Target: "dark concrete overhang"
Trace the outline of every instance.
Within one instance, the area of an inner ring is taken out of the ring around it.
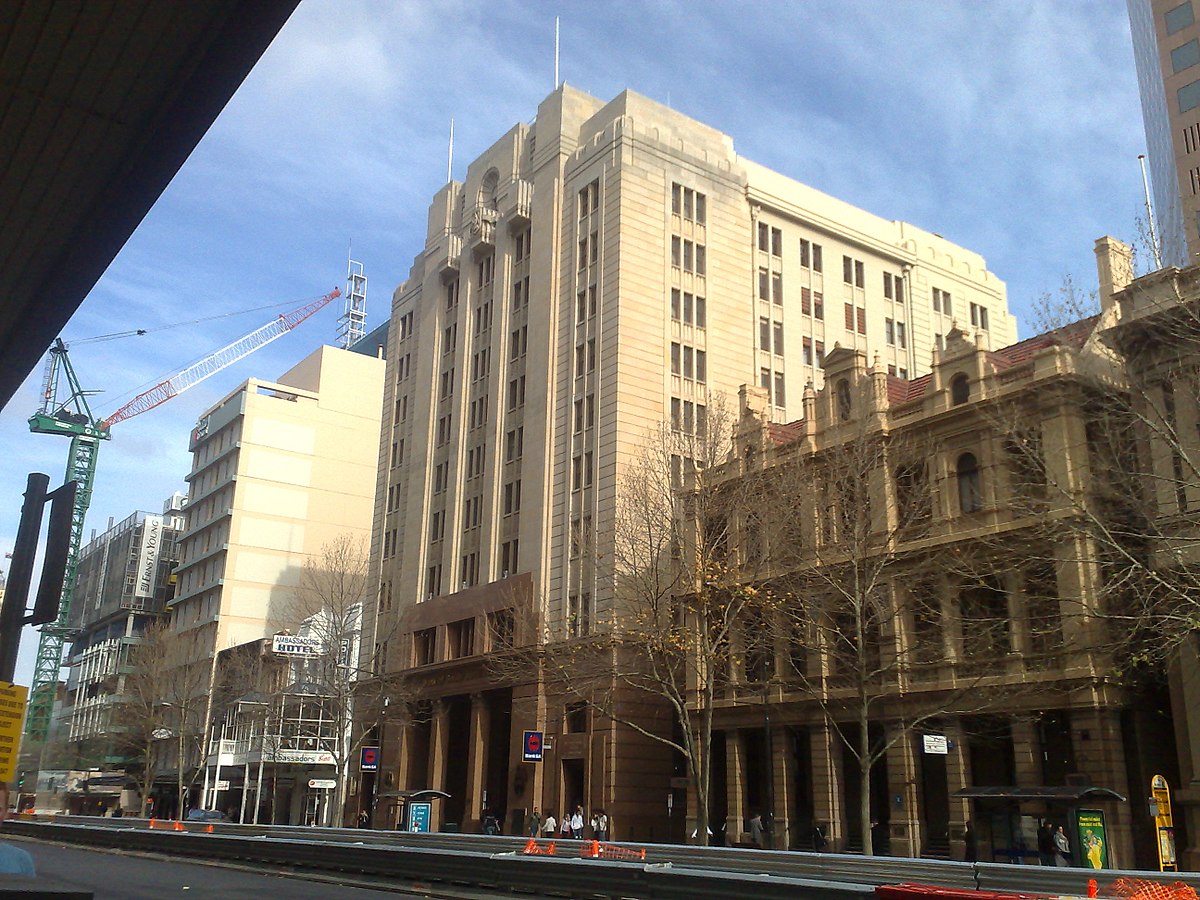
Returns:
[[[207,0],[203,3],[154,0],[89,0],[85,2],[8,1],[0,4],[0,407],[5,406],[182,165],[292,13],[299,0]]]

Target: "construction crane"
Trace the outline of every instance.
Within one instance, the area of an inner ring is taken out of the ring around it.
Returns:
[[[105,419],[96,420],[86,399],[90,392],[83,390],[70,362],[67,345],[59,338],[51,349],[43,383],[42,407],[28,420],[31,432],[71,437],[65,480],[78,483],[66,567],[57,620],[41,627],[25,732],[31,739],[44,740],[48,732],[56,690],[63,662],[64,645],[71,632],[69,625],[84,520],[92,497],[99,441],[110,439],[111,426],[147,411],[163,403],[286,334],[342,294],[338,288],[329,293],[271,321],[144,391]]]

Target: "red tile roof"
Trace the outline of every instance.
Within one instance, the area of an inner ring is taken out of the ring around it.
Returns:
[[[998,368],[1006,368],[1022,364],[1030,360],[1036,352],[1054,346],[1063,346],[1078,350],[1084,345],[1095,329],[1100,317],[1098,315],[1077,321],[1045,333],[1038,335],[988,354],[989,360]]]
[[[780,445],[792,442],[801,436],[803,428],[803,419],[786,424],[776,423],[771,423],[768,427],[768,433],[770,438],[775,444]]]
[[[887,387],[889,403],[893,405],[900,404],[919,398],[925,394],[931,379],[931,375],[925,375],[912,380],[904,379],[889,374]]]

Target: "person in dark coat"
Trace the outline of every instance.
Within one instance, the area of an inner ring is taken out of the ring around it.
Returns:
[[[964,852],[964,860],[968,862],[975,862],[978,860],[977,841],[972,822],[968,820],[965,825],[964,838],[965,847]]]
[[[1049,821],[1044,821],[1038,831],[1037,835],[1039,859],[1041,866],[1055,866],[1054,828]]]

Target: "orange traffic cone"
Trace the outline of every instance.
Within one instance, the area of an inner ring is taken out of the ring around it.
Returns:
[[[185,831],[184,824],[180,821],[175,821],[173,830],[178,831]]]

